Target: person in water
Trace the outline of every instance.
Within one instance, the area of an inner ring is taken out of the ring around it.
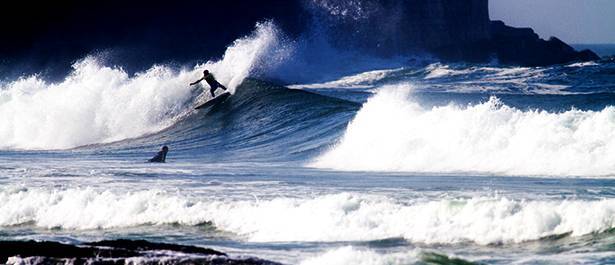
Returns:
[[[210,86],[210,90],[212,97],[215,97],[215,93],[214,93],[217,88],[222,88],[223,90],[227,90],[227,88],[218,82],[213,75],[208,70],[204,70],[203,72],[204,76],[200,79],[190,84],[191,86],[197,84],[202,81],[205,80],[208,84]]]
[[[166,156],[168,152],[169,149],[166,145],[162,147],[161,151],[158,152],[152,159],[148,160],[149,162],[156,163],[165,163],[166,161]]]

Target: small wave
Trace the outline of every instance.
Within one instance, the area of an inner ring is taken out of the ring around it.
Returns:
[[[344,265],[348,264],[365,265],[381,265],[414,264],[418,263],[420,260],[419,256],[416,251],[410,251],[406,253],[380,254],[370,250],[361,250],[349,246],[335,249],[305,260],[300,263],[302,265],[318,265],[322,264],[335,265]]]
[[[583,67],[598,66],[599,64],[593,61],[589,61],[591,62],[583,62],[575,63],[567,65],[567,67]]]
[[[577,72],[573,69],[569,69],[559,66],[530,68],[526,67],[505,67],[459,64],[451,64],[433,63],[426,66],[407,66],[400,68],[371,71],[345,76],[332,81],[319,83],[297,84],[289,87],[296,89],[343,89],[372,90],[387,84],[412,83],[416,85],[418,90],[426,92],[473,93],[512,93],[550,95],[560,95],[598,93],[606,91],[599,89],[588,90],[579,85],[575,79],[587,79],[587,75],[593,75],[597,78],[601,78],[602,72],[607,73],[609,65],[598,69],[584,69]],[[609,83],[598,83],[597,87],[610,91]]]
[[[344,77],[340,79],[333,81],[322,83],[306,84],[292,85],[288,88],[297,89],[312,89],[335,88],[346,88],[350,89],[355,88],[365,89],[374,87],[374,83],[375,83],[388,77],[392,73],[404,70],[403,68],[394,69],[380,70],[370,71],[354,75]]]
[[[460,258],[450,257],[446,255],[433,252],[426,252],[416,249],[404,252],[386,253],[381,253],[371,250],[365,250],[350,246],[343,247],[328,251],[317,256],[306,259],[299,264],[304,265],[316,265],[320,264],[343,265],[347,264],[370,265],[396,265],[419,264],[450,264],[469,265],[476,264]]]
[[[435,63],[430,65],[426,67],[427,74],[424,79],[432,79],[451,76],[459,75],[463,75],[471,73],[472,71],[471,69],[467,69],[459,70],[452,69],[447,65],[443,65],[439,63]]]
[[[201,204],[193,203],[185,198],[169,195],[159,191],[146,191],[124,194],[117,194],[110,191],[97,191],[90,189],[47,190],[43,189],[14,190],[8,189],[0,192],[0,199],[4,202],[1,206],[0,226],[11,226],[32,223],[40,227],[70,229],[99,229],[145,225],[179,224],[184,225],[197,225],[205,223],[210,219],[203,213],[199,213]]]

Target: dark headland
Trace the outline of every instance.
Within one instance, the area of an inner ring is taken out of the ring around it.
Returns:
[[[555,37],[543,41],[531,28],[514,28],[489,18],[488,0],[268,0],[253,1],[249,0],[124,1],[117,0],[97,1],[62,0],[37,2],[35,9],[28,1],[17,2],[0,20],[4,42],[0,42],[0,72],[3,76],[70,68],[71,63],[87,55],[112,50],[126,69],[150,66],[155,63],[186,63],[219,56],[232,41],[251,32],[256,22],[272,20],[291,38],[315,32],[324,32],[335,46],[381,56],[393,56],[413,54],[427,54],[445,61],[490,62],[528,66],[538,66],[599,59],[597,55],[589,50],[577,51]]]

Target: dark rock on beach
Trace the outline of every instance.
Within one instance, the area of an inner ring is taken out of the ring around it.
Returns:
[[[256,258],[233,258],[224,253],[207,248],[161,243],[155,243],[142,240],[112,240],[88,243],[80,245],[71,245],[54,242],[20,241],[0,241],[0,264],[125,264],[129,262],[144,264],[176,264],[247,265],[277,265],[277,263]]]

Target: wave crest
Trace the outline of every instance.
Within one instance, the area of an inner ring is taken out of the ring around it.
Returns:
[[[383,197],[343,193],[299,199],[282,197],[266,200],[211,200],[152,190],[127,193],[119,193],[107,190],[79,189],[75,188],[62,190],[34,188],[30,189],[12,189],[6,188],[0,191],[0,200],[4,202],[0,207],[0,226],[32,224],[38,227],[72,229],[103,229],[168,224],[195,225],[211,222],[219,229],[237,234],[253,242],[294,242],[361,241],[401,237],[412,242],[432,244],[441,243],[446,244],[473,242],[478,244],[513,243],[536,240],[555,235],[568,234],[578,236],[606,231],[615,227],[615,200],[586,201],[580,200],[515,200],[499,197],[483,197],[402,202]]]
[[[90,56],[74,64],[72,73],[59,83],[49,83],[36,76],[22,78],[0,86],[0,131],[0,149],[66,149],[89,144],[106,143],[140,136],[159,131],[174,124],[178,120],[191,113],[195,98],[202,91],[188,85],[200,76],[203,69],[208,68],[214,73],[219,81],[227,85],[232,92],[254,71],[262,67],[275,67],[272,57],[283,60],[284,49],[278,49],[281,40],[277,29],[272,22],[258,24],[253,34],[235,41],[226,51],[222,60],[195,66],[193,69],[176,70],[166,66],[153,66],[149,70],[130,76],[122,68],[105,66],[95,57]]]
[[[495,96],[487,102],[463,107],[454,104],[428,109],[421,106],[410,97],[411,88],[407,86],[390,86],[382,89],[367,101],[350,124],[340,142],[310,164],[316,167],[343,170],[396,171],[419,172],[468,172],[511,175],[604,176],[615,173],[615,132],[615,107],[609,106],[600,111],[584,111],[573,109],[558,114],[540,110],[520,110],[501,103]]]

